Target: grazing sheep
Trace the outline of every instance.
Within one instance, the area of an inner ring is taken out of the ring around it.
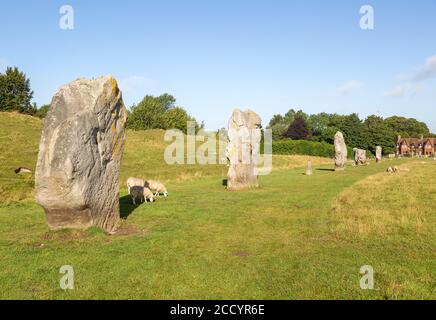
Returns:
[[[143,190],[143,197],[146,203],[147,199],[151,201],[149,202],[154,202],[154,195],[151,190],[147,187],[144,187]]]
[[[136,178],[134,177],[130,177],[129,179],[128,177],[127,184],[128,192],[130,195],[130,190],[131,188],[136,186],[140,187],[144,187],[145,183],[143,179]]]
[[[168,192],[166,188],[160,181],[149,180],[145,182],[145,186],[149,188],[151,190],[155,192],[155,196],[159,196],[161,193],[166,197],[168,196]]]
[[[130,196],[131,194],[133,204],[136,205],[136,199],[139,198],[140,198],[141,203],[144,196],[144,187],[136,186],[130,186],[129,191]]]
[[[396,166],[392,167],[389,167],[387,170],[388,173],[398,173],[400,171],[398,167]]]
[[[32,170],[28,168],[22,167],[20,167],[16,169],[13,171],[17,174],[30,173],[32,173]]]
[[[148,199],[150,202],[154,202],[154,196],[150,189],[146,187],[136,186],[132,186],[131,185],[129,194],[131,195],[133,204],[136,205],[136,199],[139,198],[141,203],[142,202],[147,202]]]

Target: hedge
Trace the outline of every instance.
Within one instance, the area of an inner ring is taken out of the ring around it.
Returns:
[[[333,145],[325,142],[318,142],[302,140],[280,140],[278,141],[273,141],[272,150],[273,148],[273,154],[282,155],[306,155],[324,157],[333,158],[335,154],[334,147]],[[353,152],[352,148],[348,148],[348,157],[353,159]]]

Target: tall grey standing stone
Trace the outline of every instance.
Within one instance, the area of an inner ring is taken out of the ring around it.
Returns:
[[[378,163],[382,161],[382,148],[381,146],[377,146],[376,149],[376,162]]]
[[[110,232],[115,230],[119,217],[119,170],[124,144],[124,131],[127,114],[116,80],[111,77],[101,77],[94,80],[80,79],[62,87],[53,97],[49,111],[44,121],[35,176],[37,202],[44,208],[48,225],[51,229],[100,227]]]
[[[355,165],[362,165],[366,164],[367,159],[366,154],[366,150],[358,149],[359,148],[354,148],[353,151],[354,151],[354,155]]]
[[[235,109],[229,121],[228,128],[228,136],[227,157],[230,163],[227,178],[227,189],[231,191],[241,190],[258,187],[258,170],[257,166],[259,159],[261,135],[261,119],[255,112],[248,110],[244,112],[238,109]]]
[[[334,138],[335,156],[335,171],[340,171],[344,170],[346,165],[348,153],[347,147],[342,133],[341,132],[337,132]]]

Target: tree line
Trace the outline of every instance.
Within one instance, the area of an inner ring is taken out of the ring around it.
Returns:
[[[274,115],[269,123],[268,128],[272,130],[274,140],[282,140],[286,139],[311,141],[333,143],[335,132],[340,131],[343,133],[348,146],[368,150],[374,153],[376,146],[381,146],[386,154],[395,152],[396,142],[398,135],[405,137],[419,137],[423,135],[427,137],[433,137],[427,125],[415,119],[396,116],[385,118],[375,115],[370,115],[365,120],[360,119],[358,114],[343,115],[326,113],[322,113],[309,115],[302,111],[291,109],[284,115]]]
[[[343,115],[323,113],[309,115],[301,110],[290,109],[285,115],[274,115],[269,124],[268,128],[272,129],[274,140],[289,139],[333,143],[333,137],[337,131],[343,132],[348,146],[369,150],[374,153],[376,145],[382,146],[385,153],[391,153],[395,151],[395,142],[398,135],[405,137],[418,137],[422,135],[430,137],[435,136],[431,134],[427,125],[414,119],[395,116],[384,119],[376,115],[368,116],[365,120],[361,120],[357,114]],[[158,129],[170,129],[175,128],[187,132],[187,121],[194,121],[197,130],[204,127],[204,123],[200,123],[182,107],[177,105],[175,97],[166,93],[159,96],[146,95],[141,102],[132,106],[128,112],[127,128],[135,130]],[[29,80],[25,74],[15,67],[8,67],[4,73],[0,73],[0,111],[14,111],[44,118],[50,105],[44,105],[38,108],[36,103],[32,103],[33,95]]]

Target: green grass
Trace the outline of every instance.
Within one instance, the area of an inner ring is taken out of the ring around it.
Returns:
[[[147,175],[168,180],[169,199],[160,198],[156,203],[132,206],[123,187],[121,193],[122,224],[118,235],[109,236],[99,230],[50,232],[46,227],[43,211],[32,199],[4,202],[0,207],[0,298],[7,299],[304,299],[436,299],[435,213],[427,208],[436,195],[431,183],[409,183],[416,177],[420,182],[424,174],[428,181],[434,181],[436,162],[432,160],[397,160],[361,167],[350,167],[344,172],[331,172],[332,165],[317,164],[312,177],[305,176],[302,168],[293,169],[292,161],[299,162],[300,158],[279,158],[280,169],[260,179],[261,188],[245,192],[227,192],[222,184],[226,168],[192,166],[188,179],[183,177],[185,166],[166,168],[158,161],[162,147],[158,142],[159,132],[147,133],[146,144],[140,144],[145,134],[129,132],[122,172],[122,179],[128,175]],[[59,267],[70,264],[75,270],[75,290],[65,292],[59,288]],[[375,268],[375,290],[361,290],[359,286],[359,268],[368,264]],[[368,203],[377,199],[383,207],[385,218],[375,225],[372,213],[376,204],[368,208]],[[388,165],[403,165],[411,170],[394,176],[383,173]],[[405,220],[401,215],[414,207],[414,213]],[[156,162],[153,168],[146,167],[146,158]],[[150,155],[146,149],[154,146],[157,151]],[[423,197],[429,201],[415,201]],[[396,201],[401,201],[402,211]]]

